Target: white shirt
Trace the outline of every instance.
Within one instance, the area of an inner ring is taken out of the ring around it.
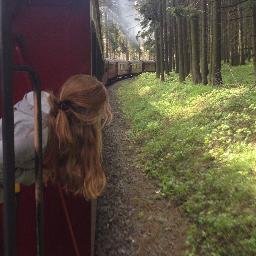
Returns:
[[[24,96],[22,100],[15,104],[14,109],[14,133],[15,155],[15,172],[16,182],[26,185],[31,185],[34,181],[35,178],[34,173],[35,172],[34,167],[34,105],[33,92],[29,92]],[[48,101],[49,93],[42,91],[41,95],[42,113],[42,139],[43,149],[45,149],[47,142],[48,131],[47,124],[47,120],[50,108]],[[4,183],[3,182],[3,156],[2,133],[2,119],[0,119],[0,184]],[[0,187],[0,203],[2,200],[3,192]]]

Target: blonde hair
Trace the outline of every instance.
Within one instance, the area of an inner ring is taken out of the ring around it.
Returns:
[[[101,154],[102,150],[102,144],[101,131],[103,126],[112,119],[111,112],[106,89],[103,84],[93,77],[81,74],[70,77],[62,86],[58,98],[51,93],[49,98],[50,110],[48,121],[48,127],[49,131],[48,142],[44,158],[44,179],[60,185],[65,189],[73,193],[82,195],[88,199],[96,199],[102,192],[106,183],[106,179],[104,171],[101,164],[102,160]]]

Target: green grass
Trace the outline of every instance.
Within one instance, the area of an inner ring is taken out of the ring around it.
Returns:
[[[254,83],[255,79],[254,80],[253,65],[251,64],[246,65],[233,67],[232,67],[228,65],[223,65],[222,72],[223,70],[224,77],[223,75],[224,84],[228,85],[236,85],[238,84],[249,85]]]
[[[224,65],[223,72],[224,80],[226,84],[221,87],[216,87],[201,85],[193,85],[190,80],[185,83],[179,83],[177,74],[171,74],[166,82],[162,83],[156,79],[154,74],[143,74],[131,81],[126,82],[118,89],[118,95],[123,111],[131,123],[130,136],[136,141],[139,146],[138,162],[147,173],[157,179],[162,192],[182,208],[190,223],[187,238],[188,249],[186,254],[190,256],[234,256],[245,256],[256,255],[256,109],[256,90],[252,85],[253,78],[251,65],[231,69]]]

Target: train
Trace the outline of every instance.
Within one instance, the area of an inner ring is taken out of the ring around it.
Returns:
[[[99,0],[1,0],[0,5],[1,32],[0,41],[0,62],[1,74],[0,117],[9,123],[13,121],[7,111],[28,92],[35,89],[35,77],[37,78],[36,84],[40,86],[40,90],[57,92],[67,78],[78,73],[88,74],[96,77],[104,83],[109,84],[118,79],[135,75],[145,72],[155,72],[155,61],[128,61],[104,59],[100,21]],[[65,256],[76,255],[93,256],[95,233],[97,200],[87,201],[83,198],[62,192],[54,185],[49,185],[42,190],[44,208],[39,220],[41,226],[37,226],[38,213],[36,209],[37,201],[35,194],[35,185],[27,186],[17,183],[17,189],[9,194],[10,198],[15,198],[15,202],[11,200],[0,205],[0,255],[11,256],[54,256]],[[4,157],[5,173],[15,172],[10,163],[15,163],[13,148],[8,147],[8,138],[14,138],[12,128],[5,130],[2,137],[3,150],[8,157]],[[4,181],[9,188],[14,182],[14,177]]]
[[[104,62],[104,69],[103,82],[107,85],[109,85],[114,82],[121,78],[129,78],[129,77],[138,75],[144,72],[155,72],[156,70],[156,63],[155,61],[133,60],[128,61],[122,60],[117,60],[105,59]]]

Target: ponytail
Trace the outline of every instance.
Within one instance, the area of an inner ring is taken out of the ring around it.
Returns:
[[[97,198],[102,192],[106,183],[106,178],[101,163],[102,142],[101,135],[102,124],[104,124],[111,119],[111,113],[106,90],[102,84],[94,78],[84,75],[76,75],[68,80],[63,86],[59,98],[57,98],[51,93],[49,97],[50,113],[49,112],[48,125],[49,133],[47,146],[44,159],[44,172],[45,180],[59,184],[68,191],[81,195],[88,199]]]

